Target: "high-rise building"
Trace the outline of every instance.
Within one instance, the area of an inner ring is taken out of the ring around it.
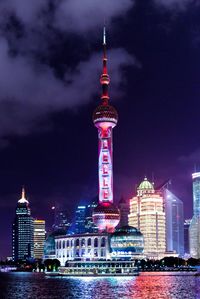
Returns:
[[[12,253],[13,259],[14,261],[21,260],[25,260],[31,258],[33,258],[34,254],[33,237],[33,219],[31,216],[31,212],[28,201],[25,197],[25,191],[23,187],[22,191],[22,195],[20,200],[18,201],[16,210],[15,217],[13,224],[12,243]]]
[[[46,259],[55,259],[55,238],[56,236],[60,236],[60,231],[58,230],[56,231],[55,231],[47,233],[45,242],[44,243],[44,254],[43,258]]]
[[[96,196],[89,204],[85,205],[79,205],[76,210],[75,215],[75,227],[72,231],[77,234],[89,233],[93,233],[97,232],[97,227],[94,222],[93,219],[93,210],[97,207]]]
[[[37,259],[42,259],[44,254],[44,250],[45,236],[45,220],[34,220],[34,258]]]
[[[186,219],[184,223],[184,253],[185,255],[189,255],[190,254],[189,239],[189,228],[191,223],[191,219]]]
[[[174,251],[183,257],[184,253],[184,223],[183,206],[183,202],[176,196],[170,191],[166,188],[163,193],[164,195],[165,202],[166,224],[166,247],[167,251]]]
[[[118,205],[118,206],[120,213],[120,221],[118,225],[118,227],[128,226],[128,216],[130,212],[130,206],[129,202],[122,197],[119,202]]]
[[[146,177],[141,183],[137,189],[137,196],[133,197],[130,201],[129,225],[134,227],[140,230],[143,235],[144,239],[144,254],[149,257],[155,258],[163,255],[166,251],[166,233],[164,203],[164,199],[160,193],[155,191],[153,184],[148,181]]]
[[[89,204],[87,205],[86,210],[85,227],[85,232],[89,233],[93,233],[97,232],[98,229],[93,220],[93,217],[92,216],[94,208],[98,207],[97,206],[96,200],[94,200]]]
[[[77,207],[75,214],[75,233],[77,234],[81,234],[86,232],[85,224],[86,222],[86,207],[85,205],[81,205]]]
[[[60,207],[55,206],[54,208],[53,206],[54,214],[54,218],[53,231],[60,231],[62,233],[67,233],[69,228],[71,224],[69,221],[67,214],[67,211],[59,208]]]
[[[193,184],[193,215],[189,229],[189,235],[190,253],[191,257],[196,258],[200,258],[200,172],[197,172],[192,174]]]
[[[113,146],[112,137],[112,129],[116,126],[118,119],[118,115],[116,109],[112,106],[109,103],[108,87],[110,80],[107,69],[106,42],[106,35],[104,27],[103,42],[103,72],[100,81],[102,86],[102,90],[101,103],[94,111],[93,116],[93,121],[98,130],[98,140],[99,138],[98,147],[98,162],[99,184],[99,202],[98,206],[94,210],[93,215],[93,219],[100,232],[104,231],[113,232],[115,228],[118,224],[120,219],[119,211],[113,204],[113,171],[112,164],[113,166],[112,150]]]

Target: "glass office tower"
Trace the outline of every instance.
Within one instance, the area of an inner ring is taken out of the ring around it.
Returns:
[[[166,241],[167,251],[177,251],[175,252],[182,256],[184,255],[184,219],[183,206],[183,202],[176,196],[170,191],[166,188],[164,191],[165,204],[166,222]]]
[[[197,172],[192,174],[193,184],[193,215],[189,230],[189,237],[190,249],[190,253],[191,257],[196,258],[200,258],[200,172]]]

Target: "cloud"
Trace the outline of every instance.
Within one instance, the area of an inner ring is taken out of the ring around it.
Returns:
[[[8,136],[17,135],[27,135],[52,113],[58,112],[64,109],[73,109],[90,102],[95,94],[100,93],[99,78],[101,63],[101,54],[94,52],[83,58],[83,56],[75,57],[75,65],[71,67],[57,58],[58,62],[62,67],[62,76],[56,76],[56,66],[51,64],[52,55],[52,49],[60,50],[63,46],[62,40],[73,40],[74,33],[79,34],[82,41],[88,31],[96,32],[98,27],[102,27],[105,16],[107,23],[111,24],[113,18],[124,15],[134,4],[133,0],[118,1],[114,0],[84,0],[84,6],[82,0],[46,0],[35,0],[30,3],[26,0],[1,0],[0,5],[1,14],[0,19],[0,133],[1,145],[6,145]],[[135,60],[123,49],[111,49],[108,54],[110,62],[110,70],[113,94],[116,98],[119,94],[119,84],[123,80],[121,66],[134,64]]]
[[[49,113],[60,111],[64,109],[72,109],[88,103],[97,92],[101,65],[101,53],[96,53],[92,54],[87,61],[81,61],[73,71],[66,71],[63,80],[57,78],[54,74],[53,70],[48,66],[40,65],[36,67],[33,63],[21,56],[10,56],[9,49],[7,42],[3,38],[0,42],[0,63],[1,67],[0,74],[0,137],[12,135],[21,135],[28,134],[41,119],[49,115]],[[109,59],[113,62],[110,66],[111,78],[115,96],[119,93],[118,86],[122,79],[121,66],[128,64],[133,64],[134,60],[124,49],[113,49],[108,52]]]
[[[45,10],[48,6],[49,1],[38,0],[30,1],[23,0],[17,1],[19,0],[1,0],[0,6],[1,10],[1,19],[9,14],[12,14],[19,18],[23,23],[29,24],[34,23],[36,19],[40,17],[42,10]]]
[[[192,166],[196,166],[194,165],[198,166],[199,169],[200,165],[200,148],[197,149],[191,153],[187,155],[181,156],[179,159],[180,162],[186,164],[190,164]]]
[[[155,3],[166,8],[171,9],[179,9],[184,10],[187,6],[187,5],[195,3],[194,2],[194,0],[154,0]]]
[[[108,24],[113,18],[118,16],[123,15],[133,6],[134,2],[133,0],[125,0],[121,1],[111,0],[84,0],[84,5],[82,0],[71,0],[65,1],[61,1],[56,10],[55,17],[55,22],[58,27],[62,29],[67,31],[80,33],[85,32],[89,30],[94,30],[98,26],[102,27],[105,19]]]
[[[103,26],[105,19],[106,23],[110,23],[113,18],[123,15],[132,7],[135,1],[131,0],[115,1],[117,0],[83,0],[46,0],[48,1],[40,0],[35,0],[31,2],[26,0],[1,0],[0,7],[2,12],[1,19],[5,16],[6,17],[11,14],[16,16],[23,24],[30,25],[35,25],[36,27],[41,24],[44,20],[45,15],[51,14],[51,26],[56,26],[56,27],[69,32],[75,32],[80,34],[89,30],[95,30],[99,26]]]

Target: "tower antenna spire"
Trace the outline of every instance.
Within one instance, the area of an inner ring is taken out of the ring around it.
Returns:
[[[104,23],[103,32],[103,45],[106,45],[106,27]]]
[[[108,93],[108,86],[110,82],[110,80],[107,69],[107,63],[106,46],[106,28],[104,23],[103,32],[103,71],[100,80],[100,82],[102,86],[102,95],[101,97],[103,106],[104,105],[108,105],[109,96]]]

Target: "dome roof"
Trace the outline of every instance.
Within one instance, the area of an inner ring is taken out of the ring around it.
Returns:
[[[154,193],[154,187],[153,183],[149,182],[151,181],[148,181],[146,177],[145,177],[143,181],[142,181],[137,189],[139,194],[148,193]]]
[[[95,123],[103,121],[108,121],[112,122],[116,124],[118,120],[118,114],[115,108],[112,106],[108,104],[104,105],[105,104],[100,104],[102,105],[97,106],[93,113],[93,122]]]

